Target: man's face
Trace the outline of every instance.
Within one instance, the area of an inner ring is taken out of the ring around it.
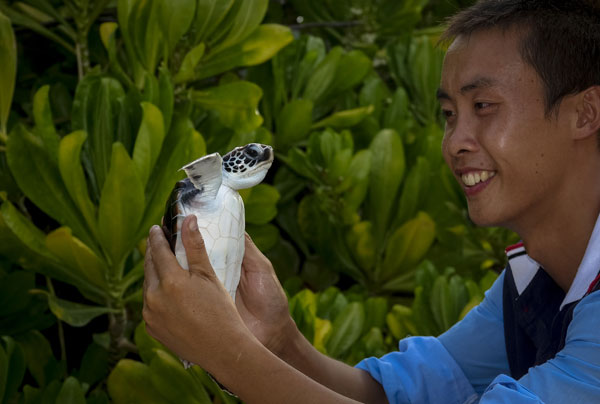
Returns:
[[[569,141],[569,122],[560,112],[558,118],[545,116],[544,94],[541,79],[533,68],[523,61],[518,51],[518,34],[514,30],[505,32],[495,29],[475,33],[469,37],[458,37],[450,47],[445,57],[440,88],[438,95],[446,121],[443,149],[444,158],[465,191],[471,219],[479,225],[492,226],[501,225],[517,231],[552,212],[566,178],[563,157],[571,145]]]

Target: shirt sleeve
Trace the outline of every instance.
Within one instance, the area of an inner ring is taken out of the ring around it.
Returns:
[[[484,301],[472,310],[465,318],[439,337],[410,337],[400,341],[399,351],[390,353],[380,358],[367,358],[356,366],[369,372],[373,378],[382,384],[390,403],[464,404],[477,402],[480,393],[491,383],[496,375],[508,372],[508,362],[505,349],[502,316],[502,296],[503,274],[501,274],[492,287],[486,294]]]
[[[503,271],[490,289],[486,291],[484,300],[467,314],[464,319],[439,336],[440,341],[454,359],[463,372],[465,376],[478,394],[482,394],[494,379],[500,374],[510,374],[510,370],[506,351],[502,303],[503,297],[504,272]]]
[[[530,368],[527,374],[517,381],[507,376],[502,375],[495,379],[481,398],[480,404],[495,404],[506,403],[583,404],[600,402],[600,292],[596,292],[587,296],[575,307],[572,320],[567,331],[565,346],[554,358],[541,365]]]

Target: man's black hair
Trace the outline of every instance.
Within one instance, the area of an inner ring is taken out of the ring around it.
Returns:
[[[534,68],[544,83],[546,114],[549,116],[553,110],[558,111],[558,107],[565,96],[579,93],[592,86],[600,84],[600,0],[480,0],[474,5],[460,12],[449,19],[447,28],[442,36],[441,42],[448,42],[459,36],[468,36],[477,31],[498,28],[505,30],[514,28],[523,31],[519,50],[523,60]]]

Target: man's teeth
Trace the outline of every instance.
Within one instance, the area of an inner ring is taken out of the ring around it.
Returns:
[[[467,173],[462,175],[461,178],[463,182],[466,186],[473,186],[481,182],[484,182],[491,178],[495,176],[495,171],[481,171],[479,172],[473,172]]]

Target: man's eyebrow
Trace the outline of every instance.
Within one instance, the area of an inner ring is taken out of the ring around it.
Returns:
[[[490,78],[484,77],[480,77],[467,84],[461,87],[460,92],[463,95],[468,92],[475,90],[475,89],[491,87],[497,84],[497,80]],[[451,100],[450,95],[446,91],[441,88],[439,88],[436,93],[437,100]]]
[[[451,98],[448,94],[447,92],[440,88],[438,88],[436,92],[436,96],[438,100],[443,100],[441,99],[447,100],[451,100]]]

